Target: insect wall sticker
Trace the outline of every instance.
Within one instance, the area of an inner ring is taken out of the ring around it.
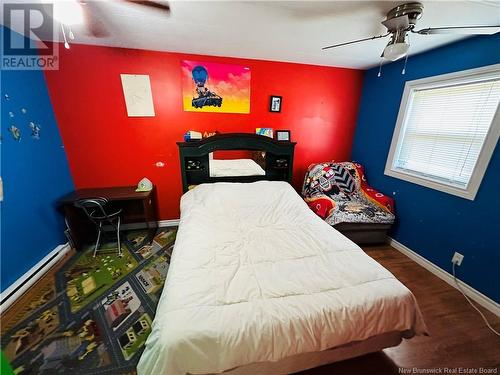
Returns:
[[[40,139],[40,135],[41,127],[33,122],[30,122],[29,125],[32,131],[31,136],[34,139],[38,140]]]
[[[15,126],[16,125],[11,125],[8,129],[8,130],[11,134],[14,140],[19,141],[21,140],[21,134],[20,129]]]

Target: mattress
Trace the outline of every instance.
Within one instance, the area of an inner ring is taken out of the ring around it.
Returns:
[[[209,165],[210,177],[223,177],[244,176],[265,175],[265,171],[252,159],[232,159],[228,160],[216,159],[209,159]]]
[[[390,332],[407,332],[408,336],[426,334],[426,327],[413,294],[387,270],[367,255],[360,248],[314,214],[287,182],[262,181],[248,184],[232,183],[203,184],[184,194],[181,200],[181,219],[167,279],[158,306],[151,333],[138,365],[138,374],[196,374],[217,373],[258,362],[275,362],[298,354],[322,351]]]
[[[259,362],[237,367],[222,373],[224,375],[265,375],[292,374],[314,368],[379,351],[391,347],[398,346],[401,342],[405,334],[401,332],[390,332],[384,334],[371,337],[362,341],[352,342],[342,346],[322,351],[297,354],[275,362]]]

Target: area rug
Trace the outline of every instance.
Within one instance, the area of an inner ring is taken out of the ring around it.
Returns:
[[[141,230],[126,232],[126,239],[122,244],[122,257],[118,256],[117,242],[104,242],[95,258],[91,247],[75,255],[52,277],[47,277],[39,282],[31,300],[16,309],[16,316],[2,325],[1,342],[2,351],[17,375],[54,374],[135,374],[135,369],[149,334],[159,298],[168,270],[177,228],[164,228],[157,232],[151,243],[147,242],[147,232]]]

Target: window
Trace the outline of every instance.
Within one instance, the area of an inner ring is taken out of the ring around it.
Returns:
[[[492,66],[406,82],[395,130],[384,174],[469,199],[474,199],[500,134],[500,115],[498,110],[500,98],[500,63]]]

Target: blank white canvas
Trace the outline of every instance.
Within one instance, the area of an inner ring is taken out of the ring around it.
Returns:
[[[149,75],[121,74],[122,85],[127,109],[127,113],[129,117],[154,117],[155,115]]]

